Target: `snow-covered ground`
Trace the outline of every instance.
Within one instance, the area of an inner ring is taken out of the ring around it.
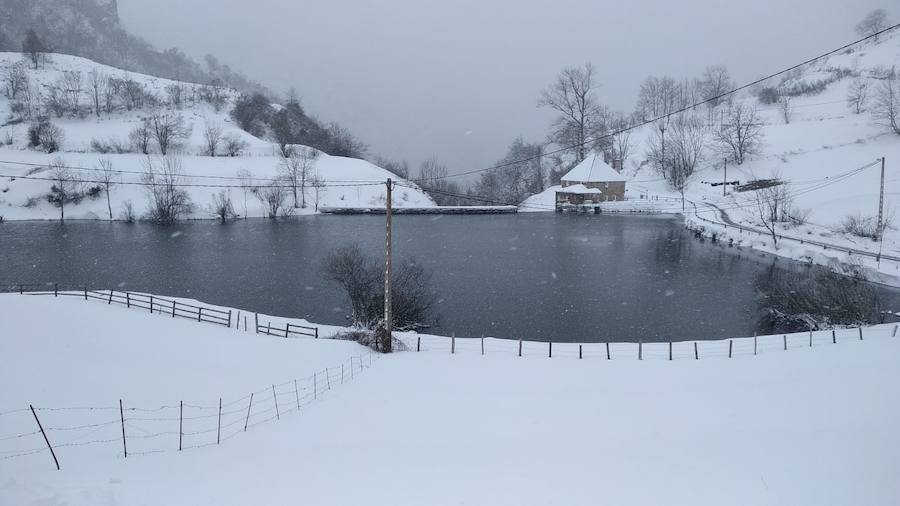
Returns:
[[[110,411],[38,410],[46,429],[113,421],[108,425],[68,431],[50,430],[54,444],[110,439],[110,443],[59,447],[60,472],[47,451],[0,461],[0,503],[21,505],[174,504],[276,504],[298,501],[313,504],[692,504],[891,505],[900,502],[896,454],[900,451],[897,350],[900,343],[891,326],[866,329],[866,340],[859,341],[854,330],[838,331],[839,344],[818,337],[813,347],[767,348],[759,356],[719,354],[671,361],[654,354],[643,360],[591,356],[579,361],[569,347],[560,346],[549,360],[540,344],[518,359],[514,343],[489,342],[482,357],[476,340],[457,342],[456,354],[430,340],[423,351],[388,355],[300,410],[242,432],[243,409],[226,420],[238,419],[237,435],[221,444],[178,452],[177,407],[150,412],[127,411],[128,407],[185,406],[185,416],[200,417],[221,398],[239,400],[253,390],[262,404],[268,384],[290,391],[292,378],[302,378],[368,351],[352,343],[324,340],[278,339],[71,298],[1,295],[0,310],[5,338],[0,341],[0,383],[0,451],[44,443],[39,433],[24,442],[3,437],[36,431],[30,411],[6,412],[27,407],[113,407]],[[117,401],[124,398],[129,451],[160,446],[168,451],[122,458]],[[189,418],[184,433],[203,431],[211,418]],[[214,432],[185,437],[191,446],[213,442]],[[279,400],[286,411],[294,399]]]
[[[152,111],[148,110],[122,110],[96,118],[92,113],[82,118],[51,118],[52,122],[63,130],[64,140],[61,152],[49,154],[27,148],[28,123],[12,124],[0,127],[0,140],[12,135],[13,145],[0,147],[0,216],[8,220],[41,219],[58,219],[59,211],[44,199],[50,189],[52,182],[38,179],[26,179],[22,176],[47,177],[46,170],[34,171],[58,158],[76,169],[73,174],[88,180],[96,179],[90,169],[96,169],[101,158],[110,160],[115,170],[126,172],[111,193],[113,217],[118,219],[126,201],[131,201],[139,216],[146,214],[148,199],[144,186],[139,185],[141,172],[146,170],[147,156],[139,154],[102,154],[94,152],[91,144],[93,140],[127,145],[129,133]],[[213,195],[223,189],[201,186],[210,185],[242,186],[238,171],[250,171],[257,185],[265,185],[278,175],[279,161],[274,143],[253,136],[239,128],[228,115],[237,92],[226,89],[227,103],[220,111],[203,102],[168,112],[181,114],[191,134],[177,150],[184,174],[195,176],[185,179],[195,209],[187,218],[203,219],[215,217],[209,209]],[[327,185],[319,190],[318,201],[319,207],[384,207],[386,178],[402,181],[395,175],[364,160],[330,156],[321,153],[310,174]],[[89,73],[95,70],[109,77],[128,78],[143,84],[147,90],[161,97],[166,97],[165,89],[175,81],[122,71],[74,56],[54,54],[42,69],[27,69],[32,85],[42,90],[58,80],[65,71],[81,71],[85,83],[82,104],[88,105],[87,82]],[[221,126],[223,136],[235,136],[248,144],[241,157],[204,157],[206,124]],[[72,219],[109,219],[105,194],[95,199],[86,198],[79,205],[67,205],[66,217]],[[398,185],[394,192],[394,206],[399,207],[432,207],[434,202],[419,189]],[[265,216],[265,207],[254,195],[247,195],[245,208],[245,190],[233,187],[230,192],[237,213],[254,217]],[[315,213],[316,189],[306,187],[307,208],[294,210],[295,214]],[[13,117],[10,100],[0,94],[0,124]],[[0,53],[0,69],[22,60],[22,53]],[[38,197],[33,207],[23,207],[30,197]],[[195,85],[182,83],[188,91]]]

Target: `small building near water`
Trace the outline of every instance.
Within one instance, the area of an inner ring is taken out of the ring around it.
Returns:
[[[605,162],[600,154],[591,154],[561,178],[561,189],[556,192],[556,203],[557,207],[568,205],[574,206],[595,204],[611,201],[620,201],[625,199],[625,187],[627,179]]]

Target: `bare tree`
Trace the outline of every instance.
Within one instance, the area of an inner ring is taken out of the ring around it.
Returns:
[[[754,192],[754,198],[756,205],[756,211],[758,220],[769,232],[773,241],[773,245],[777,247],[777,239],[778,237],[776,227],[777,223],[786,222],[790,221],[792,210],[792,198],[786,185],[781,182],[781,175],[777,173],[772,176],[774,184],[770,184]]]
[[[656,168],[672,187],[681,194],[683,211],[685,207],[685,198],[684,193],[690,178],[698,168],[704,159],[707,142],[707,131],[699,117],[693,116],[678,119],[670,129],[668,139],[663,137],[664,131],[658,131],[650,138],[648,157]]]
[[[205,154],[211,157],[215,157],[220,145],[222,142],[222,134],[223,130],[221,125],[207,121],[205,124],[204,132],[205,148]]]
[[[621,169],[623,168],[630,152],[631,145],[630,141],[632,121],[631,118],[620,112],[614,114],[611,119],[612,143],[613,159],[619,161]]]
[[[248,195],[257,193],[259,188],[255,186],[254,181],[253,174],[246,169],[240,169],[236,172],[240,182],[243,195],[244,218],[248,218]]]
[[[30,80],[24,62],[15,62],[4,67],[1,75],[3,82],[5,96],[11,100],[16,100],[19,95],[30,85]]]
[[[99,118],[102,110],[104,97],[107,91],[108,79],[106,75],[97,69],[95,67],[88,75],[88,83],[89,91],[95,115]]]
[[[865,106],[868,98],[868,83],[863,77],[857,77],[849,84],[847,99],[848,105],[854,110],[855,114],[859,114],[865,110]]]
[[[887,12],[883,9],[877,9],[870,12],[856,25],[855,29],[858,35],[862,37],[865,37],[873,35],[887,28],[889,24]],[[878,39],[878,35],[872,39],[876,42]]]
[[[756,107],[739,102],[730,106],[723,119],[722,125],[714,132],[714,136],[724,154],[732,157],[737,164],[742,164],[747,156],[759,153],[763,137],[763,124],[759,117]]]
[[[64,134],[61,128],[53,124],[45,118],[41,118],[30,126],[28,131],[29,145],[33,147],[38,147],[48,153],[53,153],[61,150],[64,139]]]
[[[56,158],[48,164],[49,171],[48,175],[52,182],[51,191],[47,197],[49,202],[60,209],[60,221],[64,221],[65,217],[65,207],[67,203],[80,201],[81,196],[80,192],[81,184],[76,178],[70,169],[62,158]]]
[[[778,100],[778,105],[779,111],[785,123],[785,124],[789,124],[792,117],[793,111],[793,106],[792,97],[785,93],[780,93]]]
[[[129,140],[134,149],[143,154],[148,155],[150,151],[150,147],[152,140],[152,133],[147,123],[143,122],[142,124],[135,127],[129,134]]]
[[[538,106],[551,108],[559,114],[553,125],[551,135],[552,141],[561,146],[572,146],[576,161],[579,162],[585,159],[589,141],[600,120],[601,108],[594,96],[595,85],[593,65],[588,63],[581,67],[567,67],[557,77],[556,81],[543,91],[538,101]]]
[[[302,146],[294,146],[288,150],[286,155],[282,152],[281,162],[279,168],[280,173],[282,177],[291,187],[293,191],[294,208],[302,207],[306,208],[305,192],[306,182],[317,159],[318,153],[316,150]],[[300,189],[301,201],[298,203],[298,188]]]
[[[181,83],[176,82],[166,86],[165,90],[168,96],[168,100],[172,107],[180,110],[183,107],[186,93],[185,86]]]
[[[282,216],[289,216],[292,212],[292,208],[287,207],[285,204],[288,197],[288,185],[286,181],[277,179],[268,184],[259,187],[255,193],[257,197],[263,205],[266,210],[268,218],[273,219]]]
[[[116,85],[117,81],[112,78],[106,78],[106,82],[103,88],[102,94],[103,106],[104,110],[107,114],[111,114],[115,109],[115,102],[118,92]]]
[[[225,154],[230,157],[240,157],[249,145],[246,141],[242,140],[237,134],[227,134],[223,136],[223,146]]]
[[[184,117],[180,114],[173,114],[166,112],[157,112],[149,117],[146,121],[146,126],[151,132],[157,144],[162,155],[167,155],[170,149],[189,137],[192,130],[185,125]]]
[[[220,191],[212,195],[212,202],[209,209],[212,214],[218,217],[222,223],[225,223],[227,220],[237,218],[238,216],[234,209],[230,193],[230,190],[223,189]]]
[[[449,173],[449,168],[434,157],[423,161],[419,168],[419,174],[417,181],[419,185],[438,205],[445,206],[460,205],[460,197],[461,191],[458,185],[454,182],[448,179]]]
[[[314,190],[314,201],[315,205],[314,209],[317,213],[318,211],[321,197],[325,190],[326,184],[323,179],[319,178],[318,174],[314,174],[310,180],[310,184]]]
[[[900,135],[900,79],[897,74],[893,69],[887,78],[880,82],[875,91],[874,100],[871,109],[872,115],[879,124]]]
[[[190,213],[193,209],[189,194],[182,186],[188,182],[183,174],[181,160],[172,156],[164,156],[157,160],[148,157],[145,162],[145,171],[141,178],[150,202],[149,215],[150,219],[160,224],[169,225],[175,222],[181,217]]]
[[[636,114],[642,119],[647,120],[668,115],[681,108],[683,94],[679,84],[673,79],[669,77],[648,76],[640,87]]]
[[[94,177],[103,185],[106,194],[109,216],[109,220],[112,221],[113,217],[111,206],[111,193],[112,189],[118,182],[119,175],[117,171],[114,170],[112,162],[108,159],[100,159],[98,163],[100,168],[95,171]]]
[[[735,87],[726,65],[712,65],[706,67],[700,80],[701,96],[704,101],[710,101],[706,104],[711,108],[718,106],[725,98],[721,96]]]
[[[65,101],[73,116],[80,116],[81,108],[81,96],[83,92],[83,75],[81,71],[75,70],[64,70],[60,80],[59,85],[63,92],[65,97]]]
[[[45,44],[33,29],[29,29],[23,42],[22,50],[31,62],[35,69],[39,69],[40,64],[44,62],[46,58],[46,53],[50,52],[50,48]]]

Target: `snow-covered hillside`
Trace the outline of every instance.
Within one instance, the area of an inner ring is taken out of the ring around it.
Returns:
[[[12,100],[0,94],[0,117],[5,125],[0,128],[0,175],[0,216],[8,220],[58,218],[60,212],[45,199],[52,182],[22,177],[46,178],[48,172],[40,168],[58,158],[73,169],[74,176],[93,180],[91,169],[97,168],[101,158],[111,161],[115,170],[124,172],[110,195],[114,217],[118,217],[127,201],[132,202],[139,217],[146,214],[148,200],[145,188],[137,184],[149,158],[140,153],[104,154],[96,152],[95,143],[116,146],[129,146],[129,133],[152,113],[149,107],[129,110],[120,105],[111,113],[102,113],[99,118],[89,113],[79,117],[51,118],[52,123],[61,128],[64,136],[61,151],[50,154],[28,147],[28,122],[14,123],[18,115],[12,111]],[[212,195],[222,190],[211,186],[241,186],[237,171],[249,171],[257,185],[264,185],[278,175],[280,160],[274,143],[253,136],[239,128],[228,115],[237,94],[234,90],[221,89],[225,105],[218,110],[204,101],[186,101],[180,109],[164,103],[163,109],[182,116],[190,133],[176,151],[186,178],[194,210],[188,218],[212,218],[209,208]],[[318,192],[319,207],[384,207],[384,180],[397,176],[366,161],[320,154],[310,175],[324,183]],[[43,94],[67,72],[78,72],[82,77],[81,103],[88,109],[91,101],[88,79],[94,70],[103,76],[141,83],[147,92],[161,98],[166,97],[170,86],[180,84],[186,95],[200,92],[197,85],[126,72],[73,56],[55,54],[37,71],[25,65],[31,88]],[[231,137],[244,144],[241,156],[205,156],[207,124],[221,128],[222,137]],[[67,204],[66,217],[76,219],[107,219],[108,215],[105,195],[94,199],[86,198],[76,205]],[[245,212],[245,190],[233,187],[230,191],[237,213],[252,217],[265,216],[265,208],[254,195],[247,195]],[[400,207],[429,207],[435,205],[422,191],[399,186],[394,193],[394,205]],[[0,70],[23,61],[22,53],[0,53]],[[317,191],[311,187],[306,187],[307,208],[294,210],[299,214],[314,212]],[[151,152],[150,156],[156,164],[160,155]]]
[[[555,344],[553,358],[546,358],[546,343],[527,343],[524,358],[516,357],[516,342],[490,340],[482,356],[476,339],[458,340],[451,356],[448,339],[429,338],[422,351],[384,356],[361,372],[356,359],[353,380],[342,383],[336,365],[355,355],[372,358],[357,344],[330,340],[274,338],[70,297],[0,295],[0,316],[7,334],[21,338],[0,340],[0,357],[13,357],[0,371],[0,505],[192,504],[280,504],[298,498],[309,504],[635,504],[691,504],[892,505],[900,501],[896,456],[900,449],[897,350],[900,342],[890,325],[867,329],[864,342],[851,330],[838,330],[836,345],[828,333],[819,333],[810,349],[804,335],[793,337],[787,352],[776,345],[755,356],[746,348],[729,360],[723,342],[701,343],[700,359],[680,354],[673,362],[645,347],[644,361],[636,360],[634,343],[608,361],[598,345],[580,361],[574,344]],[[58,472],[27,405],[34,405],[60,461]],[[330,390],[321,374],[316,402],[309,401],[309,376],[332,366]],[[128,457],[123,459],[119,398],[123,400]],[[221,444],[216,446],[218,398],[224,401]],[[179,425],[179,402],[184,401],[184,426]],[[298,377],[300,393],[295,395],[292,379]],[[184,434],[184,451],[178,450],[180,432]],[[274,388],[281,411],[275,413]]]
[[[808,216],[806,225],[778,223],[779,232],[797,236],[804,236],[860,250],[879,251],[894,255],[900,254],[900,224],[896,220],[885,232],[884,244],[842,232],[844,221],[850,216],[876,217],[878,206],[880,168],[877,164],[844,179],[842,175],[886,157],[885,204],[888,217],[893,217],[900,193],[900,137],[875,121],[872,115],[876,91],[883,81],[877,77],[900,63],[900,31],[895,31],[876,42],[869,42],[819,61],[786,76],[784,83],[789,86],[820,81],[829,82],[822,92],[793,97],[791,121],[786,125],[778,104],[764,105],[751,93],[743,92],[734,100],[757,108],[764,124],[761,151],[741,164],[728,163],[727,180],[745,183],[751,180],[779,177],[786,182],[793,208]],[[682,212],[681,198],[646,160],[653,125],[633,131],[631,154],[623,171],[630,177],[627,202],[602,204],[610,210],[638,209],[674,213]],[[722,196],[722,186],[713,187],[707,183],[723,181],[723,158],[711,135],[707,135],[704,161],[689,181],[685,197],[698,203],[709,202],[724,210],[734,222],[761,228],[754,192],[734,192],[730,188],[727,196]],[[811,259],[823,253],[822,249],[781,245],[777,249],[764,237],[749,237],[732,228],[727,231],[720,227],[717,232],[721,238],[723,231],[740,244],[794,257]],[[867,109],[858,115],[848,103],[848,90],[857,76],[868,85]],[[553,210],[555,187],[525,200],[522,210]],[[701,205],[701,217],[721,221],[720,214]],[[778,78],[764,85],[776,87],[781,83]],[[640,200],[640,195],[661,199],[657,201]],[[846,257],[844,253],[831,251],[825,254]]]

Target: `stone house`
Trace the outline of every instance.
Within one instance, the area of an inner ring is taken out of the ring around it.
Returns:
[[[625,199],[625,188],[627,179],[605,162],[602,155],[592,153],[561,178],[561,189],[556,192],[556,205],[576,205],[595,204],[611,201],[620,201]]]

